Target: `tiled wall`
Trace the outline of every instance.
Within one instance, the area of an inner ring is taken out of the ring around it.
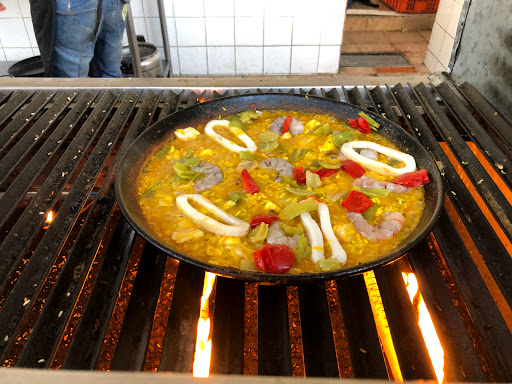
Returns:
[[[346,7],[346,0],[317,0],[313,3],[307,0],[164,0],[173,72],[174,76],[292,74],[336,73],[339,68],[339,61]],[[0,12],[0,60],[16,61],[38,54],[30,16],[28,0],[0,0],[7,7],[6,11]],[[130,0],[135,30],[138,35],[144,35],[146,40],[159,48],[160,54],[164,58],[162,37],[156,0]]]
[[[428,49],[425,60],[425,64],[430,71],[435,72],[447,71],[454,45],[454,41],[460,18],[464,0],[440,0],[440,1],[434,24]]]

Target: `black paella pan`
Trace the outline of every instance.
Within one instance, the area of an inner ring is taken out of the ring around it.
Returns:
[[[441,178],[435,162],[423,146],[401,127],[371,112],[352,105],[320,97],[285,94],[253,94],[221,98],[199,104],[179,111],[156,123],[136,139],[121,159],[117,171],[115,184],[117,201],[125,217],[140,235],[173,258],[190,263],[222,276],[257,282],[275,284],[294,284],[319,280],[330,280],[367,271],[394,261],[402,256],[429,233],[438,217],[443,204],[444,196]],[[431,181],[425,185],[425,208],[421,219],[414,231],[396,248],[390,252],[374,260],[358,265],[327,272],[307,273],[296,275],[281,275],[255,272],[210,264],[180,252],[165,244],[146,222],[138,201],[138,177],[146,162],[155,151],[173,137],[174,130],[189,127],[195,127],[214,119],[244,111],[252,107],[261,110],[268,109],[291,110],[309,113],[328,114],[342,121],[352,118],[356,119],[362,110],[380,124],[379,133],[389,139],[402,151],[415,157],[418,169],[427,169]]]

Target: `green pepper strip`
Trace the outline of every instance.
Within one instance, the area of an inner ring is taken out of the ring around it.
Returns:
[[[385,197],[389,196],[390,192],[389,190],[381,188],[366,188],[356,187],[355,189],[360,192],[371,198],[374,198]]]
[[[373,119],[367,115],[363,112],[360,112],[359,115],[360,116],[364,118],[372,128],[373,129],[377,130],[380,126],[380,124],[378,123]]]

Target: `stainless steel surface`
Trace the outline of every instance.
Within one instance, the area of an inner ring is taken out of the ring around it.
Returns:
[[[166,64],[163,73],[164,77],[172,77],[172,67],[170,54],[169,49],[170,44],[169,44],[166,18],[164,5],[162,0],[157,0],[162,36],[164,48],[164,53]]]
[[[140,58],[139,50],[135,32],[130,4],[128,4],[128,8],[126,24],[126,28],[132,61],[133,69],[135,77],[142,77],[142,73],[143,74],[141,65]]]

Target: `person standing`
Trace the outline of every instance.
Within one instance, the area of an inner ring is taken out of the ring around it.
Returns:
[[[33,25],[45,72],[45,77],[121,77],[122,40],[126,24],[126,18],[129,0],[30,0],[30,5]]]

